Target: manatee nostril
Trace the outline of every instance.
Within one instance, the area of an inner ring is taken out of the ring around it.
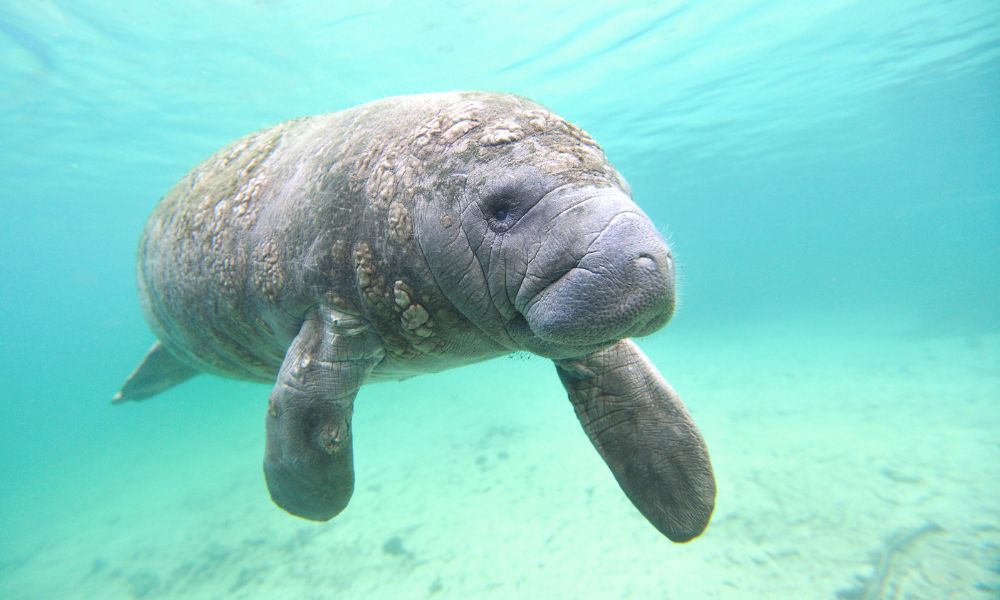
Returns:
[[[656,271],[659,269],[657,261],[650,254],[642,253],[635,260],[635,264],[638,268],[651,271]]]

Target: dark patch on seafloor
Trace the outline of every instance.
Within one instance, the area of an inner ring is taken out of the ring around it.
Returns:
[[[402,536],[396,535],[387,539],[382,546],[383,553],[398,558],[412,559],[416,557],[412,552],[405,548]]]

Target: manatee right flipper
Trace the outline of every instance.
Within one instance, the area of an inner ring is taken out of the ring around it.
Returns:
[[[199,371],[179,361],[158,339],[149,350],[140,364],[128,377],[120,389],[112,398],[113,403],[142,400],[148,398],[187,380],[197,375]]]
[[[653,525],[671,540],[677,542],[689,541],[704,532],[713,511],[716,487],[708,452],[701,435],[678,396],[634,343],[627,339],[582,358],[555,361],[558,373],[584,429],[630,500]]]
[[[312,520],[325,521],[335,516],[345,508],[353,492],[354,482],[351,422],[354,399],[360,387],[384,354],[381,342],[370,326],[357,318],[340,314],[322,306],[309,313],[287,352],[269,401],[266,421],[267,435],[264,468],[268,488],[275,503],[290,513]]]

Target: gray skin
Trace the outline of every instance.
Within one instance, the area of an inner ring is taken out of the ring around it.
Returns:
[[[687,541],[704,531],[714,507],[715,483],[705,444],[679,397],[629,338],[655,332],[671,318],[675,300],[672,256],[659,232],[631,199],[629,188],[590,135],[533,102],[513,95],[461,92],[391,98],[331,114],[293,120],[243,138],[209,158],[178,183],[152,212],[138,250],[138,277],[142,309],[158,340],[115,397],[116,402],[148,398],[201,372],[275,383],[267,408],[264,471],[273,501],[289,512],[313,520],[328,520],[345,509],[354,487],[351,418],[354,399],[362,383],[405,378],[525,350],[552,360],[584,429],[629,498],[653,525],[673,541]]]

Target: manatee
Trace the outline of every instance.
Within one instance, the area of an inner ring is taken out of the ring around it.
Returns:
[[[526,98],[500,93],[459,92],[394,97],[329,114],[292,120],[242,138],[197,166],[163,197],[148,220],[138,248],[137,275],[141,308],[157,340],[114,398],[115,402],[147,399],[202,372],[274,384],[266,409],[265,478],[273,501],[290,514],[325,521],[344,510],[354,489],[351,419],[354,399],[363,383],[409,378],[524,350],[551,360],[585,431],[629,499],[655,527],[673,541],[685,542],[704,532],[714,508],[715,482],[706,446],[682,401],[631,339],[658,331],[671,318],[675,303],[674,259],[663,237],[632,199],[630,189],[594,140],[581,129]]]

